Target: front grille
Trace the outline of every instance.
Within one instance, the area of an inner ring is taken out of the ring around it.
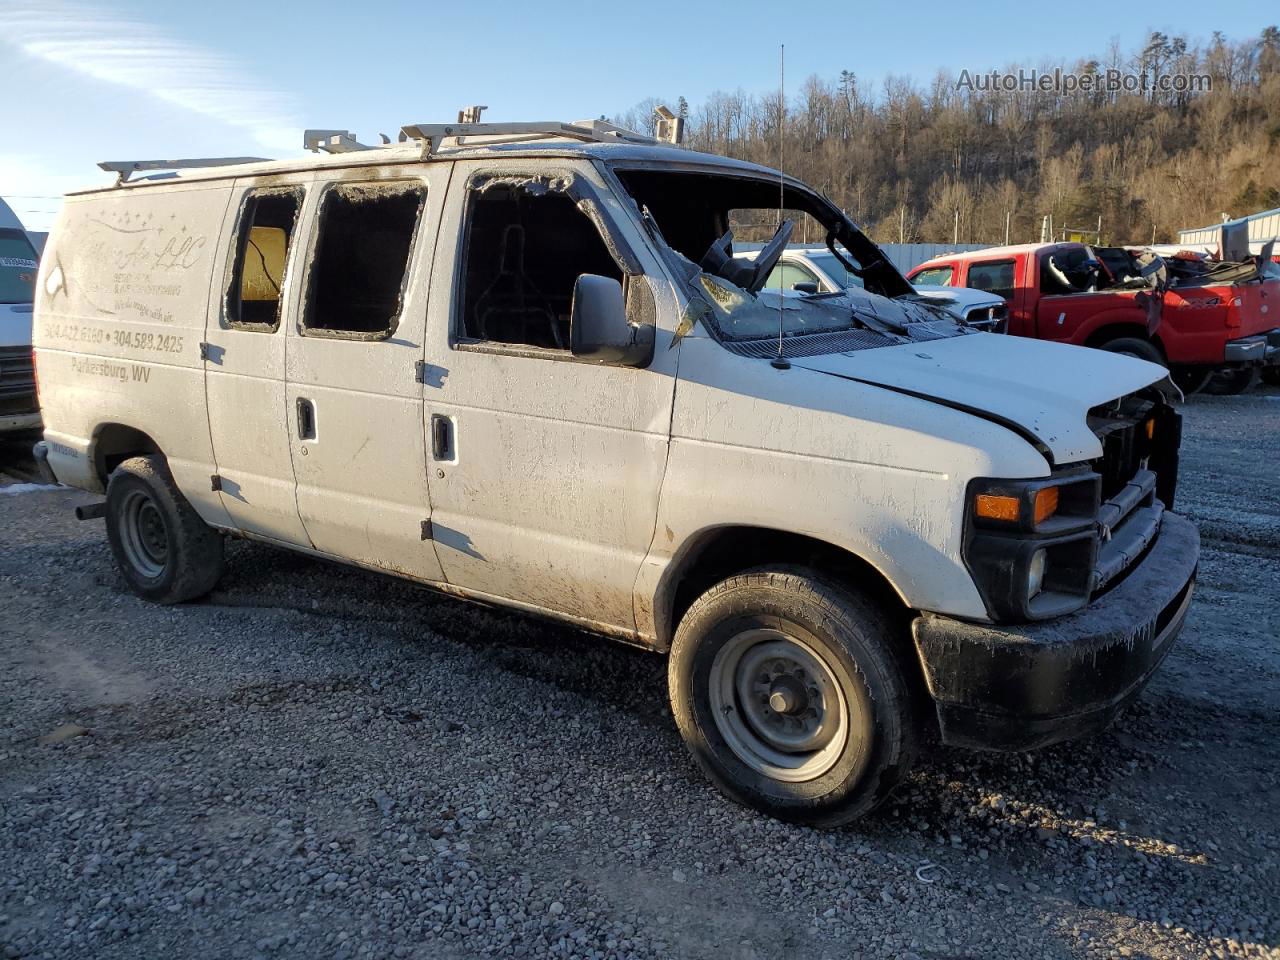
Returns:
[[[1101,537],[1093,581],[1094,596],[1118,584],[1157,538],[1164,509],[1171,505],[1176,482],[1178,445],[1180,440],[1180,416],[1156,396],[1130,395],[1089,411],[1089,423],[1102,444],[1103,454],[1090,464],[1100,478],[1100,504],[1098,520]]]
[[[0,398],[0,416],[11,416],[36,412],[37,406],[34,394],[24,396]]]
[[[35,378],[31,347],[17,346],[0,347],[0,412],[6,415],[29,412],[36,410],[35,393]]]
[[[1090,464],[1101,478],[1101,499],[1105,502],[1116,496],[1132,479],[1153,453],[1153,445],[1147,434],[1147,423],[1157,416],[1157,401],[1136,395],[1130,395],[1089,410],[1088,424],[1102,444],[1102,456]]]
[[[1147,439],[1138,433],[1140,424],[1132,423],[1125,425],[1117,425],[1099,437],[1103,446],[1103,455],[1095,464],[1095,469],[1102,478],[1101,495],[1103,501],[1110,500],[1125,487],[1140,468],[1145,452],[1141,440]]]

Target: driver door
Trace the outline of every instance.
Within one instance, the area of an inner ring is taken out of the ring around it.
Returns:
[[[568,316],[574,282],[583,273],[613,276],[632,292],[646,284],[660,311],[675,301],[637,225],[590,164],[565,163],[564,169],[532,171],[513,163],[459,161],[450,184],[431,287],[453,294],[433,296],[429,302],[425,384],[432,532],[447,581],[468,591],[566,615],[605,628],[635,629],[634,584],[652,539],[669,437],[677,350],[661,337],[649,366],[642,369],[578,362],[568,351]]]

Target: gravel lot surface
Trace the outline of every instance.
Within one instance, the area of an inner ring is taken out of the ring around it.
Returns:
[[[243,543],[231,547],[227,577],[206,602],[173,608],[151,606],[129,594],[112,566],[101,522],[77,523],[70,507],[94,498],[62,489],[0,495],[0,957],[706,957],[711,958],[1280,957],[1280,648],[1280,390],[1232,398],[1196,398],[1187,406],[1180,508],[1200,523],[1204,541],[1200,588],[1182,639],[1143,697],[1109,732],[1084,742],[1013,757],[938,749],[887,806],[858,825],[831,833],[784,825],[724,801],[699,775],[672,727],[661,658],[576,632],[442,598],[396,581]]]

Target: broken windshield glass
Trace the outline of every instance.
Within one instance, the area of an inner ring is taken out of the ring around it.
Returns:
[[[838,210],[821,197],[797,185],[756,177],[649,168],[617,170],[618,176],[636,201],[657,241],[669,248],[680,262],[677,275],[688,278],[689,291],[708,306],[702,313],[722,341],[746,341],[863,330],[883,335],[879,345],[915,339],[911,324],[929,325],[918,334],[931,339],[960,331],[949,315],[908,299],[916,293],[882,252]],[[824,235],[831,256],[845,273],[858,279],[844,292],[817,294],[762,289],[790,237]],[[769,241],[753,258],[739,255],[758,248],[760,239]]]

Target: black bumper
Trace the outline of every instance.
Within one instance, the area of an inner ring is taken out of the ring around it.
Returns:
[[[1169,650],[1184,621],[1193,589],[1199,553],[1199,533],[1192,523],[1176,514],[1165,512],[1159,535],[1144,558],[1121,583],[1077,613],[1047,621],[1007,627],[970,623],[924,613],[912,623],[915,642],[937,712],[943,742],[953,745],[994,750],[1029,750],[1089,733],[1104,727],[1129,700],[1136,696]]]

